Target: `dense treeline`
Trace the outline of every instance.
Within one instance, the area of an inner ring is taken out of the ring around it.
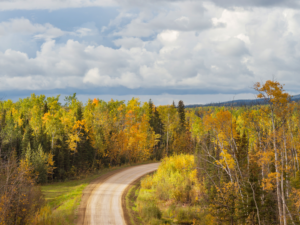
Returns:
[[[257,83],[254,88],[259,92],[258,97],[265,100],[266,105],[247,108],[248,107],[229,109],[217,108],[206,111],[198,111],[198,116],[193,123],[192,132],[198,143],[196,152],[199,180],[203,180],[203,189],[205,193],[202,199],[210,208],[212,214],[216,217],[220,224],[296,224],[300,224],[299,203],[299,180],[299,127],[300,123],[299,110],[299,104],[290,103],[290,96],[284,92],[282,85],[274,81],[268,81],[264,84]]]
[[[132,99],[126,104],[122,101],[115,101],[105,102],[101,100],[90,100],[84,105],[76,99],[76,94],[66,97],[64,106],[59,101],[59,96],[54,97],[37,96],[33,94],[30,98],[21,99],[14,103],[10,100],[0,102],[0,153],[1,159],[6,160],[14,151],[18,160],[25,159],[30,162],[38,176],[38,183],[44,183],[54,180],[64,180],[84,172],[110,166],[142,161],[150,159],[159,159],[174,151],[178,151],[178,138],[184,127],[184,106],[182,102],[178,109],[174,106],[163,106],[155,107],[151,100],[142,105],[137,99]]]

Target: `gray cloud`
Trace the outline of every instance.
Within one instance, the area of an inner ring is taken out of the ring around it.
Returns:
[[[102,30],[110,30],[109,34],[116,46],[114,48],[93,43],[88,37],[96,37],[99,32],[92,27],[78,27],[72,32],[67,32],[56,28],[49,24],[34,24],[26,19],[13,20],[8,22],[0,22],[0,41],[11,35],[25,37],[44,42],[33,57],[29,57],[25,50],[23,51],[10,48],[0,51],[0,90],[8,93],[17,90],[42,92],[48,90],[49,92],[68,90],[88,94],[116,94],[125,95],[136,94],[151,95],[167,93],[172,94],[214,94],[221,93],[225,94],[248,93],[255,82],[269,79],[273,77],[286,84],[290,91],[297,91],[300,81],[298,74],[300,67],[300,35],[299,10],[287,8],[264,8],[258,7],[250,9],[240,8],[229,10],[208,2],[178,1],[169,3],[165,1],[166,8],[161,8],[155,13],[147,8],[141,7],[137,12],[127,8],[120,9],[120,15]],[[65,37],[66,41],[60,42],[54,40]],[[81,37],[80,41],[76,41],[74,37]],[[126,3],[133,4],[133,0]],[[123,20],[128,20],[124,25]]]
[[[0,11],[11,10],[31,10],[44,9],[55,10],[67,8],[95,7],[119,7],[127,9],[132,9],[132,8],[157,10],[162,8],[166,8],[170,7],[170,4],[177,4],[184,3],[188,4],[193,3],[212,2],[217,5],[223,7],[229,8],[236,7],[273,7],[273,6],[294,8],[300,6],[299,0],[232,0],[209,0],[205,1],[191,0],[79,0],[42,0],[44,1],[37,0],[33,0],[29,1],[25,0],[0,0]],[[195,10],[199,10],[199,8],[195,8]]]
[[[44,1],[36,0],[29,0],[31,1],[23,0],[1,0],[0,3],[0,11],[11,10],[28,10],[45,9],[54,10],[66,8],[72,8],[105,6],[117,6],[115,1],[113,0],[42,0]]]
[[[157,8],[157,5],[153,2],[151,2],[151,6],[142,8],[138,13],[128,13],[126,7],[115,20],[111,22],[110,26],[117,26],[118,30],[114,35],[120,36],[133,37],[147,37],[153,35],[155,35],[161,31],[168,29],[168,30],[187,31],[200,31],[221,25],[219,24],[213,24],[210,16],[204,6],[202,2],[198,1],[164,1],[169,3],[165,7],[161,7]],[[131,22],[124,26],[118,27],[118,26],[122,20],[131,18]],[[135,5],[134,1],[128,1]]]
[[[266,7],[278,6],[279,7],[299,7],[300,5],[299,1],[297,0],[250,0],[252,1],[246,0],[225,0],[227,1],[221,0],[210,0],[213,2],[218,5],[222,7]]]

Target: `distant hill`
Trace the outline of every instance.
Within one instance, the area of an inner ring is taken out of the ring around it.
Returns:
[[[259,105],[264,104],[265,100],[263,99],[247,99],[243,100],[235,100],[223,102],[216,103],[200,104],[196,104],[186,105],[185,108],[205,107],[208,106],[237,106],[254,105]],[[299,101],[300,99],[300,94],[298,95],[292,96],[291,100],[294,101]]]

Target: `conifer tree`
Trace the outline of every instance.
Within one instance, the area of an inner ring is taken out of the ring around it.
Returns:
[[[25,129],[25,130],[21,144],[21,147],[23,155],[24,155],[27,150],[28,146],[32,147],[33,145],[34,147],[33,131],[29,125],[27,125]]]
[[[43,114],[47,113],[49,109],[48,108],[47,102],[45,102],[43,109]]]
[[[158,111],[157,112],[157,108],[154,105],[151,99],[150,98],[148,105],[149,103],[149,115],[150,119],[149,120],[149,124],[153,129],[155,133],[155,134],[159,135],[158,142],[154,147],[155,157],[159,160],[162,156],[163,149],[160,147],[162,146],[161,144],[163,133],[163,124]]]
[[[185,124],[185,108],[184,104],[182,100],[181,99],[178,103],[178,108],[177,108],[179,116],[181,127],[183,128]]]

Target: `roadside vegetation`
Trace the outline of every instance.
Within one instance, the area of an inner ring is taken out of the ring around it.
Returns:
[[[264,105],[239,107],[216,107],[198,108],[186,113],[186,126],[190,131],[195,148],[193,155],[175,155],[165,159],[156,174],[143,179],[137,200],[139,215],[149,224],[162,224],[166,223],[191,224],[254,224],[265,225],[278,224],[282,225],[293,224],[300,224],[300,201],[299,154],[300,138],[299,134],[300,126],[300,107],[299,103],[290,102],[290,96],[284,92],[282,85],[275,81],[268,81],[263,84],[257,83],[254,87],[258,93],[257,97],[264,100]]]
[[[77,212],[81,199],[83,191],[90,182],[95,179],[99,176],[105,172],[101,172],[103,173],[87,176],[87,177],[72,181],[60,182],[41,186],[41,190],[44,195],[45,200],[46,204],[38,210],[34,217],[32,218],[31,223],[35,225],[62,225],[75,224],[76,220]]]
[[[138,192],[140,188],[140,184],[141,178],[130,185],[128,187],[124,192],[122,198],[122,203],[124,214],[125,219],[128,225],[138,225],[142,223],[141,217],[139,215],[137,208],[137,200]]]
[[[197,178],[197,171],[195,168],[194,155],[176,155],[165,159],[164,159],[155,174],[146,176],[145,178],[141,180],[141,184],[136,203],[138,213],[144,224],[192,224],[194,223],[206,225],[215,224],[215,220],[211,215],[208,210],[203,209],[202,205],[199,199],[201,188],[201,184]]]

